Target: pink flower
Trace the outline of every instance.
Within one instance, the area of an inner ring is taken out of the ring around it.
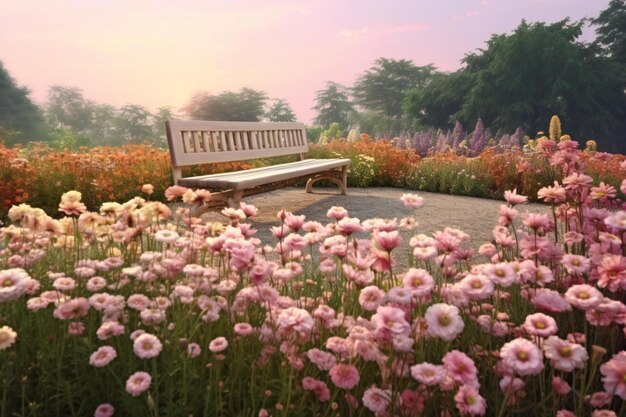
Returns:
[[[438,385],[442,382],[445,376],[445,372],[442,366],[438,365],[434,365],[429,363],[424,362],[410,367],[410,371],[411,375],[414,379],[422,384],[429,386],[433,386]]]
[[[610,360],[600,366],[600,371],[602,375],[602,380],[605,391],[618,396],[624,400],[626,400],[626,351],[621,351],[613,356]]]
[[[553,290],[542,288],[531,291],[526,291],[527,297],[530,297],[530,301],[536,309],[549,313],[557,313],[567,311],[571,311],[572,309],[571,305],[565,300],[561,294]]]
[[[166,189],[164,194],[168,201],[171,201],[176,199],[177,198],[181,197],[187,192],[188,188],[181,186],[176,185],[169,187]]]
[[[464,328],[464,323],[459,314],[459,309],[455,306],[442,303],[437,303],[428,307],[425,314],[425,319],[428,325],[428,334],[432,337],[437,337],[447,341],[450,341],[456,338],[456,336],[462,332]]]
[[[26,292],[28,283],[30,277],[26,271],[20,268],[9,269],[0,271],[0,303],[14,300],[18,298]]]
[[[605,409],[600,409],[602,410],[594,410],[591,415],[591,417],[617,417],[616,413],[613,411]]]
[[[363,404],[367,409],[371,411],[377,415],[383,415],[385,412],[391,400],[391,396],[389,392],[373,386],[365,390],[362,398]]]
[[[397,336],[404,335],[408,335],[410,332],[410,325],[406,320],[404,311],[398,308],[389,306],[378,307],[377,311],[371,318],[371,322],[375,327],[376,335],[384,340],[389,340]]]
[[[450,377],[456,382],[460,384],[472,384],[478,381],[477,376],[478,372],[473,360],[464,353],[457,350],[453,350],[445,354],[442,360],[443,366],[449,377]]]
[[[151,334],[147,333],[143,333],[133,341],[133,350],[136,355],[140,358],[146,359],[155,357],[159,355],[162,349],[162,344],[159,339],[155,336]]]
[[[460,288],[468,299],[474,301],[479,301],[490,297],[494,291],[494,284],[486,275],[480,274],[475,274],[469,273],[458,284]]]
[[[543,199],[547,203],[551,203],[558,204],[564,202],[566,198],[566,191],[563,187],[559,185],[557,181],[554,181],[554,187],[548,186],[540,189],[537,194],[539,199]]]
[[[374,241],[385,251],[389,252],[399,245],[401,239],[398,231],[392,231],[388,232],[380,231],[375,231],[373,237]]]
[[[598,289],[587,284],[572,285],[565,293],[565,300],[573,306],[583,310],[590,310],[601,304],[604,297]]]
[[[116,358],[117,354],[116,350],[110,346],[102,346],[92,353],[89,360],[89,364],[95,367],[103,367],[107,365]]]
[[[234,326],[234,332],[239,335],[242,336],[247,336],[253,333],[254,332],[254,328],[248,323],[236,323]]]
[[[86,210],[86,206],[81,201],[82,196],[80,192],[76,191],[71,191],[64,193],[61,197],[61,202],[59,205],[59,211],[63,212],[68,215],[79,215]]]
[[[571,390],[571,386],[565,380],[560,377],[556,376],[555,375],[552,379],[552,387],[556,393],[560,394],[561,395],[567,395]]]
[[[17,337],[17,333],[11,328],[7,326],[2,326],[0,329],[0,350],[4,350],[6,349],[15,343]]]
[[[214,353],[221,352],[225,350],[228,346],[229,345],[227,339],[224,337],[217,337],[210,342],[209,346],[209,350]]]
[[[401,199],[405,206],[411,208],[418,208],[422,206],[423,204],[423,198],[415,194],[408,194],[406,193],[401,196]]]
[[[512,191],[508,190],[504,192],[504,197],[507,202],[513,206],[518,204],[525,203],[528,199],[528,197],[520,195],[518,195],[516,189]]]
[[[85,298],[81,297],[80,298],[72,299],[61,304],[54,310],[53,315],[55,317],[62,320],[72,320],[86,315],[90,307],[89,301]]]
[[[588,272],[590,265],[590,261],[588,258],[578,255],[569,254],[565,254],[561,259],[561,263],[566,269],[570,274],[582,274]]]
[[[126,391],[131,395],[135,397],[140,395],[144,392],[150,387],[152,378],[150,374],[142,371],[138,371],[131,375],[128,379],[126,383]]]
[[[277,323],[280,331],[284,334],[290,334],[294,332],[307,334],[310,333],[314,326],[314,320],[306,310],[301,309],[294,307],[289,307],[281,312],[277,319]]]
[[[311,362],[317,366],[321,370],[329,370],[336,365],[336,360],[335,356],[328,352],[323,351],[316,348],[313,348],[307,351],[307,356]]]
[[[403,281],[404,287],[410,291],[417,297],[425,297],[430,295],[434,287],[434,279],[426,270],[420,269],[410,268],[404,276]]]
[[[113,321],[107,321],[100,326],[96,332],[97,337],[101,340],[105,340],[111,337],[118,336],[124,333],[125,329],[123,325],[117,322]]]
[[[624,288],[624,283],[626,283],[626,258],[620,255],[612,255],[608,254],[603,257],[600,265],[598,268],[598,272],[600,276],[597,285],[601,288],[609,287],[607,288],[613,292],[617,291],[620,287]]]
[[[108,403],[103,403],[105,404],[100,404],[96,409],[94,415],[94,417],[110,417],[114,414],[115,410],[115,409],[112,405]]]
[[[484,272],[495,284],[499,284],[503,287],[507,287],[514,283],[516,278],[515,272],[512,266],[508,263],[504,262],[505,263],[500,263],[488,265],[485,269]]]
[[[528,340],[523,338],[517,338],[505,344],[500,350],[500,355],[504,365],[517,374],[522,376],[538,374],[544,368],[543,359],[543,355],[537,346]]]
[[[340,220],[348,215],[348,211],[345,208],[337,206],[333,206],[328,210],[327,215],[327,217],[332,219],[339,220]]]
[[[486,411],[486,401],[479,393],[477,388],[473,385],[466,384],[461,386],[454,398],[455,400],[455,404],[461,415],[469,415],[473,416],[478,415],[484,415]]]
[[[556,334],[557,330],[558,330],[556,322],[553,318],[542,313],[536,313],[527,316],[523,325],[523,327],[528,334],[535,336],[544,337],[544,338]]]
[[[345,364],[337,364],[331,368],[329,372],[332,381],[338,388],[347,389],[351,389],[356,386],[359,382],[360,378],[358,371],[353,365]]]

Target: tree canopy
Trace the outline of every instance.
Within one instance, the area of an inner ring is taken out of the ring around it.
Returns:
[[[621,64],[626,66],[626,0],[611,0],[607,9],[600,13],[598,17],[592,20],[592,23],[599,26],[595,29],[597,34],[596,44],[603,48],[611,56]]]
[[[291,107],[287,101],[282,99],[276,99],[273,103],[269,108],[265,114],[265,118],[269,121],[274,122],[292,122],[296,121],[296,117]]]
[[[39,141],[45,139],[45,123],[41,110],[33,103],[29,97],[29,92],[27,88],[19,87],[0,61],[0,142],[8,146],[18,143],[25,143],[29,141]]]
[[[324,89],[319,90],[315,93],[316,105],[312,108],[319,113],[314,120],[314,124],[323,128],[328,128],[332,123],[336,123],[344,129],[349,126],[351,117],[355,111],[354,107],[349,98],[348,89],[342,85],[335,82],[327,81]]]
[[[358,78],[353,88],[353,93],[358,104],[367,110],[379,112],[384,116],[390,125],[392,121],[401,119],[403,115],[402,107],[406,93],[411,89],[425,87],[436,73],[434,65],[428,65],[419,67],[414,65],[412,61],[406,60],[396,60],[384,58],[379,58],[374,65]]]
[[[190,101],[188,105],[183,109],[191,118],[201,120],[236,121],[260,121],[264,114],[265,102],[267,98],[266,93],[248,88],[243,88],[238,92],[227,91],[216,95],[205,93],[196,94]]]

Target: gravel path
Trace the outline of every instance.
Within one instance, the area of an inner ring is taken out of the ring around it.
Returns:
[[[255,205],[259,210],[259,215],[251,221],[259,232],[255,235],[265,243],[274,244],[275,240],[268,229],[279,224],[276,213],[282,208],[297,214],[305,214],[307,220],[314,220],[324,224],[330,221],[325,215],[331,206],[341,206],[348,210],[350,217],[356,217],[363,221],[370,218],[395,218],[399,219],[412,215],[418,222],[418,226],[412,230],[402,232],[403,241],[401,245],[406,248],[411,236],[420,233],[428,234],[449,227],[459,228],[470,235],[471,239],[468,246],[476,249],[482,244],[492,241],[491,231],[497,220],[497,214],[502,201],[415,191],[393,188],[349,188],[347,196],[342,196],[333,188],[317,188],[313,194],[306,194],[302,188],[290,187],[245,198],[246,203]],[[405,207],[400,199],[403,193],[416,193],[424,198],[424,205],[416,210]],[[549,207],[538,204],[524,204],[518,207],[519,211],[547,212]],[[400,250],[397,254],[400,267],[406,266],[406,250]],[[225,218],[217,213],[210,213],[205,215],[213,221],[221,221]]]

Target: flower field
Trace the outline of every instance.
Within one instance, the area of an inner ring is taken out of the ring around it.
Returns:
[[[515,416],[613,416],[626,414],[626,242],[626,217],[617,194],[626,192],[626,181],[609,185],[626,174],[626,164],[613,157],[583,155],[572,141],[565,140],[505,164],[498,154],[481,155],[503,173],[496,188],[520,180],[523,187],[502,192],[505,201],[494,221],[493,240],[482,245],[476,255],[466,248],[467,233],[450,227],[427,236],[415,229],[410,241],[401,242],[399,228],[415,226],[413,220],[354,219],[343,207],[329,207],[327,225],[284,211],[277,213],[282,225],[272,229],[274,242],[260,242],[248,220],[258,209],[243,202],[240,209],[224,209],[225,224],[202,222],[186,209],[148,200],[159,193],[166,199],[202,204],[211,194],[159,184],[125,186],[144,194],[121,203],[106,202],[93,209],[78,190],[64,192],[49,212],[24,204],[12,205],[0,234],[0,416],[166,416]],[[527,213],[523,207],[528,198],[519,190],[534,189],[536,198],[552,206],[552,214]],[[419,217],[419,206],[429,203],[413,193],[403,195],[407,216]],[[396,269],[394,259],[400,251],[409,251],[409,270]],[[38,166],[12,158],[15,168],[37,174]],[[482,180],[480,167],[471,167],[457,177]],[[394,161],[372,157],[363,162],[399,167]],[[528,179],[548,173],[552,182],[541,186]],[[404,151],[382,144],[378,150],[392,156]],[[128,158],[128,164],[147,164],[140,158]],[[57,169],[87,169],[79,164],[64,168],[60,162]],[[102,162],[111,156],[95,153],[93,157]],[[542,161],[545,167],[537,173],[533,165]],[[607,175],[603,182],[587,173]],[[389,178],[403,181],[388,169]],[[461,159],[448,157],[453,165]]]

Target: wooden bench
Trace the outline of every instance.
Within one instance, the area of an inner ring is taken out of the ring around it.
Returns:
[[[339,186],[341,194],[345,195],[347,188],[347,169],[350,163],[350,159],[303,159],[308,149],[304,124],[299,123],[283,122],[235,122],[180,120],[167,120],[166,129],[173,171],[174,184],[191,188],[200,188],[209,189],[212,194],[211,202],[193,214],[197,215],[214,207],[238,207],[242,197],[280,188],[307,178],[306,192],[310,193],[315,182],[322,180],[327,180]],[[278,156],[298,154],[301,160],[295,162],[233,172],[191,177],[182,177],[181,167],[211,163],[231,162]]]

